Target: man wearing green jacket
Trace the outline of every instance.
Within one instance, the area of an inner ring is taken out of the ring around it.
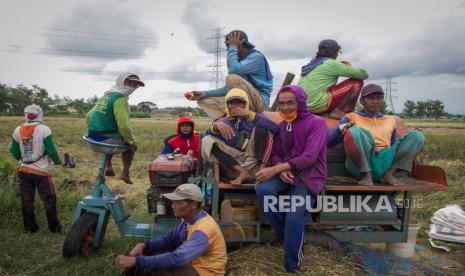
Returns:
[[[123,171],[120,177],[126,184],[132,184],[129,174],[129,170],[135,153],[137,150],[137,144],[134,138],[129,122],[129,110],[128,97],[139,87],[144,87],[145,85],[135,73],[122,73],[116,80],[116,85],[112,86],[89,112],[87,115],[87,121],[88,137],[96,141],[106,143],[124,145],[129,147],[122,153]],[[120,153],[122,149],[112,149],[107,147],[103,147],[90,144],[91,148],[98,152],[102,152],[111,155],[107,162],[105,173],[106,176],[115,176],[112,165],[111,158],[113,154]]]
[[[305,91],[308,97],[307,104],[309,111],[316,114],[329,113],[330,118],[340,119],[347,113],[354,111],[356,106],[359,95],[363,85],[363,80],[368,79],[368,74],[364,69],[358,68],[353,68],[349,62],[336,60],[341,48],[335,40],[327,39],[320,42],[316,56],[309,63],[302,67],[301,76],[298,83]],[[347,77],[350,78],[336,85],[339,77]]]
[[[58,219],[56,204],[57,199],[55,189],[52,182],[52,177],[50,167],[51,159],[56,164],[61,164],[60,158],[53,141],[51,129],[43,123],[43,115],[41,107],[37,105],[29,105],[24,110],[26,119],[25,123],[17,127],[13,133],[10,152],[15,159],[19,160],[18,174],[20,190],[24,229],[26,232],[33,233],[38,231],[39,227],[35,219],[35,209],[34,204],[36,188],[40,197],[44,203],[47,220],[50,232],[54,233],[58,233],[62,231],[62,227]]]

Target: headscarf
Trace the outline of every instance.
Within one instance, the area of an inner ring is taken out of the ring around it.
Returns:
[[[25,107],[24,111],[26,119],[26,123],[38,122],[43,124],[43,112],[41,107],[37,105],[33,104],[26,107]]]
[[[281,93],[289,92],[293,93],[295,95],[297,103],[297,119],[301,119],[306,117],[312,114],[308,112],[306,101],[307,101],[307,96],[303,89],[300,86],[296,85],[286,85],[288,86],[283,86],[278,92],[277,96],[278,98]],[[290,122],[288,121],[287,129],[288,131],[292,131],[292,121]]]
[[[138,87],[133,88],[133,87],[124,86],[124,82],[126,78],[132,75],[137,75],[137,74],[130,72],[124,72],[118,76],[116,80],[116,84],[112,86],[109,90],[105,92],[105,94],[117,92],[122,94],[128,99],[129,97]]]
[[[329,58],[327,57],[321,56],[317,56],[312,59],[311,59],[309,63],[305,65],[301,68],[301,76],[304,76],[308,74],[319,65],[320,65]]]
[[[250,107],[249,99],[247,93],[243,90],[239,88],[233,88],[226,94],[225,99],[226,113],[228,118],[231,119],[233,118],[230,114],[229,110],[227,106],[227,102],[232,98],[239,98],[245,102],[245,109],[250,110],[249,105]]]

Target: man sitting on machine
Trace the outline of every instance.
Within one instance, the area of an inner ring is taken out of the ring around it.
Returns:
[[[254,173],[261,167],[265,166],[268,162],[271,151],[272,143],[272,134],[277,133],[277,127],[275,123],[270,120],[264,115],[250,110],[250,103],[246,92],[238,88],[232,88],[225,97],[227,117],[219,119],[213,123],[211,128],[206,131],[206,135],[202,140],[202,144],[201,153],[204,160],[220,164],[221,168],[225,173],[228,178],[232,179],[231,184],[236,185],[240,185],[245,181],[253,181],[255,178]]]

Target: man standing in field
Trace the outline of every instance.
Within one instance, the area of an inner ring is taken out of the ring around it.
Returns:
[[[137,150],[137,145],[130,127],[129,120],[129,110],[128,97],[139,87],[144,87],[145,85],[135,73],[122,73],[116,80],[116,85],[112,86],[89,112],[87,115],[87,121],[88,137],[96,141],[111,144],[125,145],[129,148],[122,153],[123,171],[120,177],[126,184],[132,184],[129,174],[129,170],[135,153]],[[113,154],[118,153],[119,149],[110,149],[106,147],[90,144],[91,148],[98,152],[103,152],[110,155],[108,159],[105,172],[105,176],[115,176],[111,160]]]
[[[50,166],[50,159],[56,164],[61,164],[60,158],[53,141],[51,129],[43,124],[43,115],[41,107],[37,105],[29,105],[25,109],[26,122],[16,128],[13,134],[10,151],[14,158],[20,161],[20,166],[18,170],[24,228],[26,232],[34,233],[38,231],[39,227],[36,222],[34,204],[36,188],[44,204],[49,228],[50,232],[55,233],[61,232],[62,228],[57,216],[57,212],[56,203],[57,199],[55,189],[52,182]]]

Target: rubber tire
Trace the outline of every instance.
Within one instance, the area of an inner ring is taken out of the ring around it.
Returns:
[[[86,237],[89,232],[95,234],[95,231],[98,220],[98,215],[93,213],[84,213],[78,218],[72,226],[70,230],[67,234],[63,246],[63,257],[67,258],[80,255],[80,256],[87,255],[83,247],[85,242]]]

